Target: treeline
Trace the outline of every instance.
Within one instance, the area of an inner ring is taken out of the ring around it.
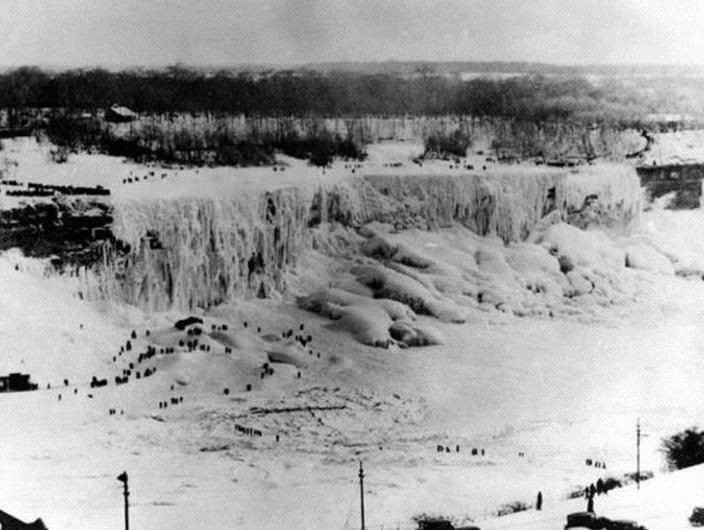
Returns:
[[[421,74],[409,77],[385,73],[336,72],[324,73],[307,70],[266,72],[200,71],[175,66],[164,70],[132,70],[115,72],[99,69],[52,72],[26,67],[0,73],[0,107],[13,109],[50,107],[74,110],[104,109],[117,102],[139,112],[157,113],[180,112],[216,112],[262,116],[465,115],[483,117],[504,117],[534,121],[573,119],[606,122],[634,120],[653,110],[652,96],[626,83],[604,84],[597,86],[582,78],[565,76],[549,77],[534,75],[497,79],[478,78],[463,81],[458,78]]]
[[[146,124],[142,127],[134,127],[122,133],[98,118],[86,118],[62,112],[50,115],[42,130],[55,147],[51,154],[55,162],[65,162],[70,154],[85,151],[97,151],[109,155],[126,157],[139,162],[159,162],[201,166],[206,165],[248,166],[271,165],[276,163],[275,152],[279,151],[292,157],[309,160],[313,165],[326,166],[337,157],[347,159],[364,159],[366,155],[363,144],[354,141],[351,136],[334,133],[320,126],[304,132],[292,130],[273,132],[260,132],[251,130],[241,135],[227,127],[227,120],[193,122],[192,126],[175,126],[173,121]],[[179,125],[179,117],[174,121]]]

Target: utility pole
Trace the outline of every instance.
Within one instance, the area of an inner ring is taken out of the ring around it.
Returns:
[[[124,507],[125,530],[129,530],[129,503],[128,499],[129,495],[128,484],[128,476],[126,471],[117,477],[117,480],[123,483]]]
[[[362,465],[362,461],[360,459],[359,468],[359,473],[358,473],[360,488],[360,496],[361,518],[361,530],[365,530],[365,520],[364,497],[364,485],[363,487],[364,479],[364,473]]]
[[[636,465],[637,463],[636,477],[637,489],[640,489],[640,451],[641,431],[639,419],[637,419],[636,434]]]

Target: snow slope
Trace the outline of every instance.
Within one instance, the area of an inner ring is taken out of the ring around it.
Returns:
[[[633,483],[625,488],[612,490],[608,495],[596,496],[595,501],[595,511],[598,516],[605,516],[613,520],[634,520],[650,530],[688,530],[692,528],[688,520],[693,508],[704,504],[704,466],[700,465],[650,480],[642,483],[639,491]],[[511,528],[519,528],[527,530],[549,530],[562,527],[565,522],[565,514],[585,510],[586,502],[582,498],[567,502],[560,502],[544,508],[541,512],[530,511],[494,520],[482,522],[482,528],[488,530]]]
[[[636,303],[614,311],[610,320],[587,324],[558,319],[538,321],[509,317],[459,326],[420,316],[417,323],[439,329],[446,344],[421,348],[381,350],[364,346],[328,326],[327,320],[297,309],[289,301],[243,301],[213,311],[203,328],[228,322],[230,339],[209,330],[211,351],[157,355],[145,365],[159,367],[153,377],[91,391],[82,377],[84,360],[55,367],[72,380],[69,390],[52,385],[51,391],[0,395],[0,417],[6,427],[0,464],[9,487],[4,508],[28,520],[40,514],[51,528],[119,528],[121,499],[116,475],[126,468],[131,475],[133,526],[168,526],[172,528],[276,528],[285,520],[293,528],[354,528],[357,524],[356,465],[363,458],[367,471],[367,520],[371,527],[410,525],[410,517],[423,512],[449,515],[459,520],[488,518],[503,503],[532,500],[538,489],[544,492],[547,509],[575,486],[596,480],[597,470],[583,465],[585,457],[607,461],[609,475],[633,470],[633,431],[636,416],[644,424],[643,468],[660,470],[659,439],[701,418],[702,369],[701,284],[686,279],[653,275]],[[72,322],[83,311],[105,320],[122,340],[94,351],[98,377],[116,374],[146,346],[145,328],[152,330],[149,340],[159,347],[175,344],[174,313],[129,319],[119,311],[98,312],[85,302],[52,294],[50,278],[37,278],[28,272],[10,280],[20,287],[36,283],[42,287],[44,308],[61,303]],[[274,375],[259,379],[261,363],[282,346],[301,362],[298,368],[276,363]],[[273,338],[301,323],[313,339],[309,348]],[[133,326],[139,332],[131,357],[111,361]],[[28,372],[40,370],[48,356],[37,351],[20,349]],[[102,330],[86,316],[86,327],[66,332],[71,339]],[[235,424],[261,429],[265,436],[253,439],[235,431]],[[157,402],[183,395],[184,403],[161,410]],[[437,454],[437,444],[448,445],[454,452]],[[471,447],[486,449],[484,457],[470,455]],[[46,321],[60,319],[58,311],[46,312]],[[124,409],[124,415],[108,416],[108,408]],[[232,344],[233,355],[224,354],[224,344]],[[13,326],[9,312],[4,329]]]

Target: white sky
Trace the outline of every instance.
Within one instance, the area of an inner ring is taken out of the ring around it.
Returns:
[[[285,64],[322,61],[431,60],[520,60],[567,64],[602,63],[659,63],[704,64],[704,0],[207,0],[0,0],[0,66],[31,64],[63,66],[105,65],[110,66],[139,65],[156,66],[181,62],[194,65],[252,63],[272,63]]]

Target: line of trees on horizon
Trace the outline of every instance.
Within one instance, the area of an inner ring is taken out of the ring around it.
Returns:
[[[646,90],[636,84],[613,80],[595,84],[581,77],[529,75],[497,79],[480,77],[466,80],[436,75],[423,71],[411,77],[391,73],[323,72],[308,70],[253,72],[223,70],[210,72],[175,66],[162,70],[129,70],[114,72],[102,69],[80,69],[55,72],[32,67],[17,68],[0,73],[0,108],[57,108],[83,110],[106,108],[113,104],[120,104],[142,113],[211,112],[265,116],[459,115],[514,118],[520,120],[538,121],[570,119],[594,123],[631,123],[652,112],[680,112],[694,108],[697,101],[704,101],[704,89],[697,91],[688,85],[691,106],[669,92]]]

